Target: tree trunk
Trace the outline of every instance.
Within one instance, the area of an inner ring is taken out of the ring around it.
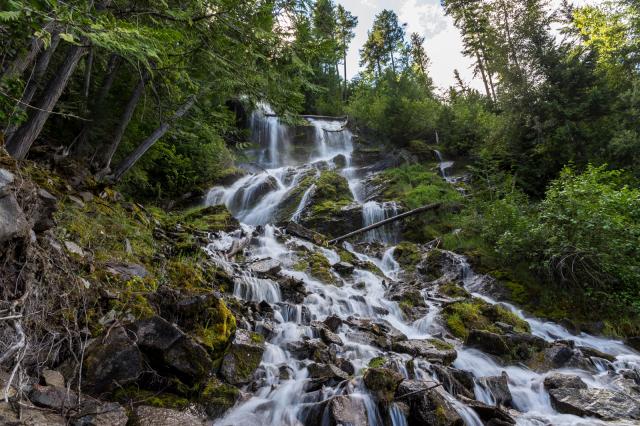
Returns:
[[[394,57],[393,53],[391,53],[392,71],[393,69],[394,74],[396,74],[395,58]]]
[[[91,81],[91,76],[94,56],[94,52],[92,48],[86,58],[85,66],[83,92],[84,102],[83,111],[85,114],[89,107],[89,96]]]
[[[63,62],[56,71],[55,75],[51,78],[34,110],[27,121],[19,128],[7,142],[7,151],[14,157],[18,159],[24,159],[28,152],[32,144],[40,134],[49,116],[67,85],[69,79],[75,70],[80,59],[88,51],[85,46],[70,46],[70,47]]]
[[[347,92],[348,88],[347,77],[347,53],[346,48],[343,48],[343,63],[344,79],[343,100],[344,101],[348,100],[347,99]]]
[[[17,57],[3,72],[1,76],[2,78],[6,77],[9,78],[21,76],[36,58],[39,54],[44,45],[43,39],[33,36],[30,42],[29,49]],[[50,22],[43,27],[43,31],[52,31],[54,27],[54,22]]]
[[[15,107],[17,111],[26,110],[31,103],[39,85],[47,70],[51,59],[58,45],[60,40],[58,32],[52,34],[51,44],[48,49],[43,52],[37,59],[33,73],[26,86],[19,104]],[[9,140],[17,129],[18,125],[12,124],[5,129],[5,139]]]
[[[110,58],[107,67],[106,74],[103,80],[99,93],[93,102],[91,102],[91,120],[86,122],[77,138],[75,149],[75,154],[82,154],[84,148],[88,142],[89,138],[94,127],[101,117],[106,99],[109,93],[115,79],[117,69],[120,63],[120,57],[114,54]]]
[[[143,155],[170,129],[172,123],[184,116],[193,106],[195,102],[195,96],[191,96],[174,114],[169,121],[164,122],[128,156],[120,163],[113,175],[113,181],[118,182],[124,174],[128,172]]]
[[[132,118],[138,103],[144,91],[146,76],[146,71],[140,78],[129,99],[114,132],[114,134],[110,144],[103,156],[101,167],[106,170],[108,170],[113,157],[115,154],[120,144],[124,134]]]

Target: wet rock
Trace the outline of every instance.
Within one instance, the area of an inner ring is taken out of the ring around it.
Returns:
[[[330,380],[333,383],[337,383],[344,380],[348,380],[349,378],[348,374],[339,368],[332,364],[311,363],[307,367],[309,373],[309,377],[316,379]]]
[[[124,281],[128,281],[134,278],[144,278],[149,274],[145,267],[139,264],[119,262],[108,262],[105,266],[105,270],[110,274],[115,276]]]
[[[498,406],[491,406],[476,400],[464,397],[460,397],[461,402],[462,402],[470,408],[475,411],[478,416],[486,425],[493,426],[497,426],[516,425],[516,420],[505,410]]]
[[[277,279],[283,299],[290,302],[295,304],[299,304],[303,303],[305,296],[306,298],[307,293],[305,285],[303,281],[292,277],[282,277],[282,276]]]
[[[338,316],[334,315],[330,315],[324,320],[324,324],[333,332],[335,333],[340,326],[342,325],[343,321]]]
[[[544,378],[544,386],[547,390],[567,388],[578,389],[586,389],[587,387],[586,383],[577,375],[572,375],[557,373],[553,373]]]
[[[249,266],[249,268],[252,272],[261,277],[277,277],[277,275],[281,269],[281,263],[274,259],[270,258],[266,258],[253,262]]]
[[[361,343],[377,346],[384,349],[391,349],[395,342],[406,340],[406,336],[385,320],[374,322],[369,319],[363,319],[352,317],[348,317],[346,324],[356,330],[347,332],[347,336]]]
[[[242,397],[239,389],[233,386],[226,384],[215,378],[212,378],[206,385],[198,402],[203,405],[209,419],[214,419],[220,417],[228,410],[235,405],[237,401]]]
[[[334,344],[342,346],[343,344],[342,339],[336,334],[331,331],[327,328],[321,328],[320,330],[320,334],[322,341],[328,345],[330,344]]]
[[[336,367],[337,366],[343,371],[349,375],[354,375],[355,373],[355,368],[353,364],[348,360],[343,358],[336,358],[335,363]]]
[[[403,380],[403,376],[399,373],[393,370],[386,368],[368,368],[363,377],[364,382],[368,389],[374,393],[378,401],[387,403],[391,402],[396,391],[399,385]]]
[[[309,339],[301,341],[291,342],[286,345],[286,349],[296,358],[300,360],[309,359],[315,361],[315,362],[328,363],[332,361],[332,357],[326,344],[319,339]]]
[[[120,404],[109,402],[104,403],[97,401],[84,402],[77,415],[74,416],[72,422],[73,426],[124,426],[127,424],[128,420],[127,414],[125,410]]]
[[[54,370],[44,369],[41,374],[44,382],[47,386],[51,386],[64,387],[65,383],[63,375],[59,372]]]
[[[45,190],[41,188],[37,191],[39,207],[32,217],[34,231],[38,232],[42,232],[52,228],[56,225],[52,215],[57,211],[57,198]]]
[[[475,398],[475,394],[474,387],[475,387],[474,376],[469,372],[449,367],[433,364],[430,368],[435,372],[438,379],[446,390],[453,395],[456,396],[462,395],[471,398]]]
[[[362,210],[362,205],[356,203],[352,203],[343,207],[336,207],[327,211],[323,211],[311,216],[305,216],[301,222],[304,226],[315,230],[321,234],[336,238],[363,227]]]
[[[29,226],[23,211],[19,206],[15,197],[11,194],[0,197],[0,243],[7,241],[20,236],[26,236],[29,230]]]
[[[0,402],[0,424],[5,425],[48,426],[67,426],[67,421],[60,415],[39,409],[25,407],[21,407],[19,416],[17,411],[12,408],[10,404],[3,401],[4,402]]]
[[[323,244],[326,239],[323,235],[299,224],[294,222],[288,222],[285,228],[286,232],[299,238],[310,241],[314,243],[319,245]]]
[[[289,365],[285,364],[279,366],[279,376],[280,380],[289,380],[293,377],[294,371]]]
[[[471,330],[465,342],[467,346],[478,349],[486,353],[498,356],[510,355],[510,349],[502,336],[498,334],[483,330]]]
[[[629,419],[640,420],[640,402],[637,398],[633,398],[623,393],[604,389],[593,388],[587,389],[561,388],[559,389],[553,389],[549,391],[551,402],[554,408],[561,413],[572,414],[585,417],[590,416],[606,420]]]
[[[350,263],[346,262],[339,262],[333,265],[333,269],[341,275],[347,275],[351,274],[354,270],[355,266]]]
[[[571,343],[561,341],[557,341],[546,349],[530,363],[531,367],[538,371],[547,371],[552,369],[565,368],[575,368],[590,371],[595,371],[594,364],[578,349],[573,348]]]
[[[201,426],[205,424],[204,419],[201,419],[191,414],[170,409],[147,406],[140,406],[135,408],[132,418],[132,425],[137,426],[172,426],[176,425],[187,426]]]
[[[581,346],[577,346],[574,348],[578,350],[585,356],[590,357],[594,357],[604,359],[610,362],[616,361],[615,360],[615,356],[602,352],[592,348]]]
[[[431,361],[435,361],[447,365],[452,363],[457,358],[457,353],[453,347],[453,346],[441,340],[435,339],[411,339],[413,340],[400,341],[393,344],[393,350],[400,353],[405,353],[417,357],[421,357]]]
[[[636,336],[632,337],[629,337],[624,343],[637,351],[640,351],[640,336]]]
[[[58,411],[63,411],[75,407],[78,402],[76,393],[63,387],[51,386],[44,386],[35,384],[29,394],[29,398],[35,405],[46,408],[52,409]]]
[[[445,396],[445,393],[437,383],[411,380],[404,380],[398,387],[395,398],[409,405],[409,415],[408,419],[409,424],[424,425],[463,426],[464,422],[454,407]]]
[[[84,366],[83,371],[85,375],[83,386],[93,394],[99,394],[110,391],[134,382],[147,370],[141,352],[122,327],[115,327],[105,336],[100,336],[89,343],[85,352]]]
[[[368,426],[369,424],[367,417],[367,410],[362,400],[354,396],[341,395],[332,398],[327,405],[330,425],[341,426]]]
[[[237,330],[232,343],[223,358],[220,372],[222,376],[228,383],[236,385],[248,383],[251,379],[254,372],[259,365],[265,348],[264,340],[261,335],[244,330]]]
[[[494,376],[482,377],[479,381],[482,386],[489,391],[495,400],[496,405],[511,406],[512,402],[512,397],[508,383],[508,376],[506,372],[502,372],[501,376]]]

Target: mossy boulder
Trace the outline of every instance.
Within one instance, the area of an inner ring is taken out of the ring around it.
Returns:
[[[416,268],[417,264],[421,262],[422,256],[421,252],[417,244],[412,243],[404,241],[396,246],[393,254],[394,258],[402,267],[405,271],[409,272],[413,272]]]
[[[313,251],[304,253],[301,259],[294,265],[294,269],[306,272],[314,278],[326,284],[338,285],[340,281],[331,271],[331,265],[327,258],[322,253]]]
[[[512,327],[513,331],[517,332],[526,333],[530,331],[529,324],[507,309],[499,305],[490,304],[479,299],[475,298],[470,300],[458,302],[448,305],[443,311],[443,318],[450,331],[456,336],[463,339],[468,337],[470,330],[484,330],[498,334],[505,334],[506,328],[500,325],[505,324]]]
[[[224,205],[217,205],[215,206],[199,207],[188,210],[174,218],[175,221],[188,228],[211,232],[222,231],[228,232],[239,227],[239,222],[232,215]]]
[[[395,342],[392,348],[396,352],[405,353],[415,357],[421,357],[430,361],[434,361],[446,365],[450,364],[457,358],[457,353],[452,344],[433,338],[431,339],[413,339]]]
[[[259,334],[245,330],[238,329],[235,334],[234,339],[224,356],[222,362],[220,372],[225,381],[233,385],[247,384],[250,381],[255,371],[260,364],[265,347],[264,338]]]
[[[214,419],[220,417],[229,409],[234,406],[240,397],[240,390],[232,385],[226,384],[215,378],[212,378],[204,387],[199,398],[199,402],[204,408],[210,419]]]
[[[399,385],[403,380],[403,376],[399,373],[391,369],[381,368],[368,368],[364,374],[363,379],[367,388],[373,392],[379,402],[390,403]]]

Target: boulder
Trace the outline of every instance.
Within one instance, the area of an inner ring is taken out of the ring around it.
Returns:
[[[266,258],[253,262],[249,264],[249,269],[255,274],[259,276],[264,278],[273,277],[277,276],[281,269],[281,263],[277,260],[270,258]]]
[[[306,340],[291,342],[286,345],[286,349],[296,358],[300,360],[309,359],[316,362],[327,363],[332,362],[333,358],[326,344],[319,339],[306,339]]]
[[[629,337],[624,343],[637,351],[640,351],[640,336],[636,336],[632,337]]]
[[[350,263],[341,261],[333,265],[333,269],[341,275],[347,275],[351,274],[354,270],[355,266]]]
[[[311,363],[307,367],[309,374],[310,378],[318,379],[322,379],[331,383],[338,383],[345,380],[349,380],[349,375],[345,372],[339,368],[332,364]]]
[[[464,397],[460,397],[461,402],[462,402],[470,408],[475,411],[478,416],[486,425],[495,426],[515,425],[516,421],[506,410],[498,406],[488,405],[477,400]]]
[[[493,376],[483,377],[479,379],[480,384],[491,393],[497,405],[507,406],[511,406],[512,402],[512,396],[508,384],[508,376],[506,372],[502,372],[501,376]]]
[[[34,232],[42,232],[52,228],[56,225],[52,215],[57,211],[57,198],[45,190],[41,188],[37,191],[39,206],[32,219]]]
[[[6,169],[0,168],[0,197],[4,197],[10,193],[10,187],[13,182],[15,178],[13,174]]]
[[[584,389],[568,388],[551,389],[549,392],[552,405],[558,412],[586,417],[594,417],[606,420],[631,419],[636,420],[640,420],[640,400],[629,396],[623,393],[605,389],[591,388]]]
[[[106,272],[124,281],[128,281],[134,278],[144,278],[149,274],[145,267],[139,264],[119,262],[108,262],[105,266]]]
[[[355,368],[353,364],[348,360],[344,358],[339,358],[338,356],[335,361],[335,365],[339,367],[342,371],[346,372],[349,375],[354,375],[355,373]]]
[[[44,369],[41,374],[44,382],[47,386],[51,386],[64,387],[65,383],[63,375],[59,372],[54,370]]]
[[[265,349],[264,338],[258,334],[250,332],[246,330],[237,329],[232,343],[225,354],[222,361],[220,373],[227,382],[234,385],[245,384],[249,382],[260,363]]]
[[[436,364],[432,364],[431,367],[438,379],[442,384],[444,388],[448,390],[452,395],[457,396],[461,395],[470,398],[475,398],[475,383],[473,374],[467,371],[461,370],[451,367],[447,367]]]
[[[22,210],[19,205],[15,197],[11,194],[0,197],[0,243],[7,241],[20,236],[26,236],[29,231],[29,225]]]
[[[409,354],[415,357],[420,357],[447,365],[452,363],[457,358],[457,353],[453,346],[439,339],[412,339],[410,340],[395,342],[392,349],[396,352]]]
[[[139,406],[134,409],[131,424],[135,426],[172,426],[176,425],[185,426],[203,426],[205,423],[204,419],[201,419],[189,413],[179,411],[165,408],[160,408],[148,406]]]
[[[128,422],[128,417],[125,409],[120,404],[109,402],[104,403],[97,401],[92,401],[84,403],[77,414],[73,418],[71,424],[74,426],[126,426]]]
[[[307,240],[319,245],[323,244],[326,239],[323,235],[319,233],[305,227],[295,222],[288,222],[285,228],[286,232],[289,234],[305,240]]]
[[[328,345],[333,344],[335,344],[341,346],[343,345],[342,339],[336,334],[331,331],[327,328],[320,328],[320,336],[324,343]]]
[[[77,394],[74,392],[63,387],[51,386],[44,386],[35,384],[29,394],[29,398],[33,404],[42,407],[52,409],[56,411],[63,411],[75,407],[78,402]]]
[[[568,388],[575,389],[585,389],[589,386],[577,375],[572,375],[557,373],[552,373],[545,377],[544,382],[544,386],[547,390]]]
[[[367,411],[363,401],[358,397],[346,395],[334,396],[328,403],[327,407],[330,425],[357,426],[368,426]]]
[[[131,339],[123,327],[115,327],[110,332],[91,341],[85,351],[84,366],[83,371],[85,376],[83,382],[85,389],[94,394],[99,394],[113,390],[134,382],[147,370],[142,354],[136,345]]]
[[[437,383],[411,380],[404,380],[398,387],[396,394],[396,400],[399,400],[409,405],[409,415],[407,420],[409,424],[424,425],[455,426],[463,426],[464,422],[453,405],[446,396],[445,392]]]
[[[303,281],[292,277],[286,276],[280,276],[277,280],[283,300],[285,300],[295,304],[302,304],[307,294],[306,287]]]
[[[172,345],[164,355],[164,359],[166,366],[176,371],[180,377],[189,383],[195,383],[207,377],[213,368],[213,363],[207,351],[190,337],[185,336]]]
[[[393,370],[386,368],[368,368],[363,376],[363,380],[368,389],[372,391],[379,402],[390,403],[393,399],[395,393],[399,385],[404,379],[401,374]]]
[[[336,332],[338,328],[342,325],[343,322],[342,319],[335,315],[332,315],[327,317],[324,321],[324,323],[332,332]]]
[[[498,356],[510,355],[510,349],[502,335],[483,330],[471,330],[465,342],[467,346],[478,349],[486,353]]]
[[[199,403],[203,405],[209,419],[214,419],[220,417],[236,403],[240,398],[240,390],[233,386],[224,383],[213,377],[206,385],[202,393]]]
[[[20,415],[13,409],[9,403],[2,401],[0,404],[0,424],[4,425],[47,426],[67,426],[67,421],[60,415],[39,409],[24,407],[20,408]]]

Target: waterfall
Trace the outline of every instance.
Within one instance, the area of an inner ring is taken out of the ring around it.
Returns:
[[[363,225],[368,226],[386,219],[396,216],[398,213],[398,205],[394,202],[389,202],[381,203],[374,201],[370,201],[363,204]],[[394,243],[398,243],[399,231],[398,223],[386,225],[369,231],[365,234],[365,241],[373,242]]]

